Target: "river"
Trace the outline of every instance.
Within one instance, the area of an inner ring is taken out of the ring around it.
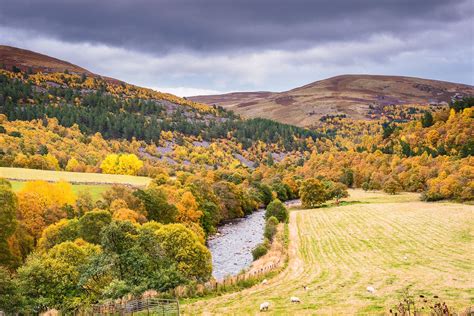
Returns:
[[[225,276],[232,275],[236,275],[242,270],[250,266],[253,261],[251,252],[254,247],[263,241],[263,232],[265,220],[264,218],[265,210],[260,210],[251,214],[244,218],[238,219],[219,227],[217,234],[208,240],[208,246],[212,254],[213,276],[218,280],[222,280]]]

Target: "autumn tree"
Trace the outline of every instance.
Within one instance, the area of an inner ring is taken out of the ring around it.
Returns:
[[[81,190],[83,191],[78,192],[77,199],[75,205],[76,216],[80,217],[94,208],[94,201],[90,191],[85,190]]]
[[[302,182],[300,189],[300,195],[303,207],[308,208],[314,208],[324,203],[327,199],[327,192],[324,185],[320,180],[313,178],[309,178]]]
[[[177,205],[178,212],[177,217],[178,222],[199,222],[199,221],[203,214],[199,208],[195,198],[191,192],[187,191],[182,195],[180,202]]]
[[[62,218],[67,218],[67,213],[64,207],[68,205],[74,205],[76,201],[76,196],[72,190],[72,187],[69,183],[61,181],[56,183],[50,183],[43,181],[27,182],[23,189],[18,194],[18,200],[20,219],[28,230],[35,238],[39,238],[43,229],[49,225],[56,222]]]
[[[107,190],[102,194],[102,197],[108,207],[110,207],[113,201],[117,200],[121,200],[125,201],[127,208],[137,211],[141,211],[144,207],[143,202],[134,193],[136,190],[133,189],[124,185],[113,185]]]
[[[143,167],[143,162],[137,156],[133,154],[123,154],[119,155],[115,154],[110,154],[101,162],[101,168],[104,173],[113,174],[136,175],[139,169]]]
[[[389,194],[391,194],[393,195],[401,191],[402,189],[402,188],[398,181],[393,178],[389,178],[384,184],[383,187],[383,191]]]
[[[134,211],[127,208],[120,208],[113,213],[112,217],[114,220],[127,221],[134,223],[144,222],[146,219],[138,213]]]

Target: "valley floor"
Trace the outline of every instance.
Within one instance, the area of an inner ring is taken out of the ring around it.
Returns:
[[[344,206],[306,210],[292,210],[290,219],[289,265],[283,272],[264,285],[260,285],[238,292],[182,306],[185,314],[257,314],[261,303],[266,301],[270,302],[269,314],[357,314],[386,313],[398,303],[402,291],[406,288],[418,299],[420,294],[430,298],[436,295],[449,306],[461,311],[474,304],[474,267],[471,260],[474,247],[474,206],[452,203],[431,203],[419,202],[417,194],[402,194],[393,196],[354,190],[348,200],[362,202]],[[301,304],[290,304],[290,296],[300,297]],[[367,286],[373,286],[376,290],[373,295],[366,290]],[[303,290],[305,284],[310,290]]]

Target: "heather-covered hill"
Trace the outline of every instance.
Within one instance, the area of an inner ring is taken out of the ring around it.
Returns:
[[[356,119],[375,119],[380,118],[384,107],[392,105],[409,104],[447,104],[454,98],[474,94],[474,87],[469,85],[417,78],[393,76],[359,75],[342,75],[311,83],[288,91],[276,93],[268,92],[241,92],[219,95],[200,96],[190,97],[193,101],[222,106],[246,117],[261,117],[299,126],[311,126],[318,122],[321,117],[328,115],[343,115]]]

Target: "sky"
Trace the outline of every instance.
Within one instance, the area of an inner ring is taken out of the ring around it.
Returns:
[[[470,84],[474,86],[474,0],[466,0],[226,0],[0,0],[0,44],[9,45],[32,50],[71,62],[98,74],[115,78],[134,84],[185,96],[220,93],[234,91],[284,91],[315,81],[342,74],[378,74],[411,76]]]

